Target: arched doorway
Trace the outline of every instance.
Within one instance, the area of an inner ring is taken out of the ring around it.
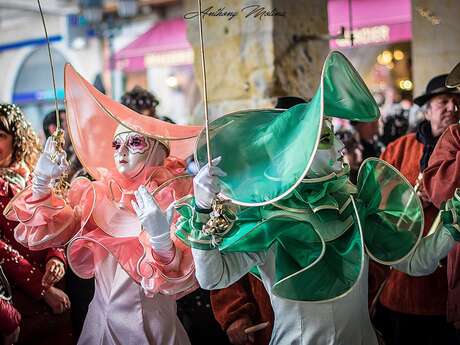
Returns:
[[[31,52],[23,61],[18,71],[14,85],[13,92],[13,102],[22,108],[27,118],[32,124],[37,133],[43,134],[42,123],[44,116],[50,111],[54,110],[54,95],[47,46],[40,46]],[[55,72],[57,93],[60,107],[63,107],[64,93],[64,68],[66,61],[65,56],[55,49],[51,48]]]

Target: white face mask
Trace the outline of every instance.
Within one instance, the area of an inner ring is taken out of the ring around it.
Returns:
[[[344,145],[341,140],[335,137],[330,121],[325,120],[319,145],[314,158],[312,164],[308,173],[308,177],[312,178],[315,177],[320,177],[339,172],[343,169],[343,153]]]
[[[328,149],[318,149],[316,153],[308,175],[311,177],[320,177],[328,175],[332,173],[336,173],[340,172],[343,168],[343,157],[342,150],[344,149],[344,145],[339,138],[334,138],[334,143],[332,147]]]
[[[121,132],[115,135],[113,142],[115,166],[120,173],[128,178],[134,178],[140,174],[145,167],[147,162],[156,149],[158,142],[154,143],[139,133],[130,131],[126,132]]]

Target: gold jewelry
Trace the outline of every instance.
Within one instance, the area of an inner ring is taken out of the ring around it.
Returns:
[[[53,140],[56,144],[56,150],[55,154],[50,159],[55,163],[61,163],[56,161],[58,154],[64,152],[64,146],[65,142],[64,137],[64,131],[59,127],[52,135]],[[65,197],[70,186],[67,181],[68,175],[65,171],[54,184],[53,189],[58,196]]]
[[[206,235],[211,236],[213,245],[217,246],[221,240],[223,236],[231,230],[237,217],[230,209],[226,201],[216,197],[213,201],[212,207],[212,211],[210,215],[210,218],[207,223],[203,226],[202,231]]]

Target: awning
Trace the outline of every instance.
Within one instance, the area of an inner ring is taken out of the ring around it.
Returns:
[[[156,66],[168,66],[187,65],[193,63],[193,51],[191,46],[187,39],[186,28],[186,24],[184,18],[177,18],[159,22],[124,48],[115,53],[116,68],[128,71],[137,71]]]
[[[412,21],[410,0],[351,0],[352,18],[352,23],[354,35],[354,45],[359,46],[370,44],[380,44],[410,41],[412,37],[411,23]],[[346,37],[349,32],[349,0],[328,0],[329,33],[333,35],[337,34],[340,30],[341,26],[345,27],[346,33]],[[336,48],[349,47],[350,43],[349,39],[343,40],[334,40],[330,41],[330,48]]]

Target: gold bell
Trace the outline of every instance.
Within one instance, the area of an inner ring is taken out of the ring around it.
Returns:
[[[218,198],[213,199],[212,211],[210,217],[207,223],[203,226],[202,230],[204,234],[209,235],[215,237],[221,237],[230,230],[233,226],[236,217],[229,217],[230,211],[225,209],[226,202]]]

